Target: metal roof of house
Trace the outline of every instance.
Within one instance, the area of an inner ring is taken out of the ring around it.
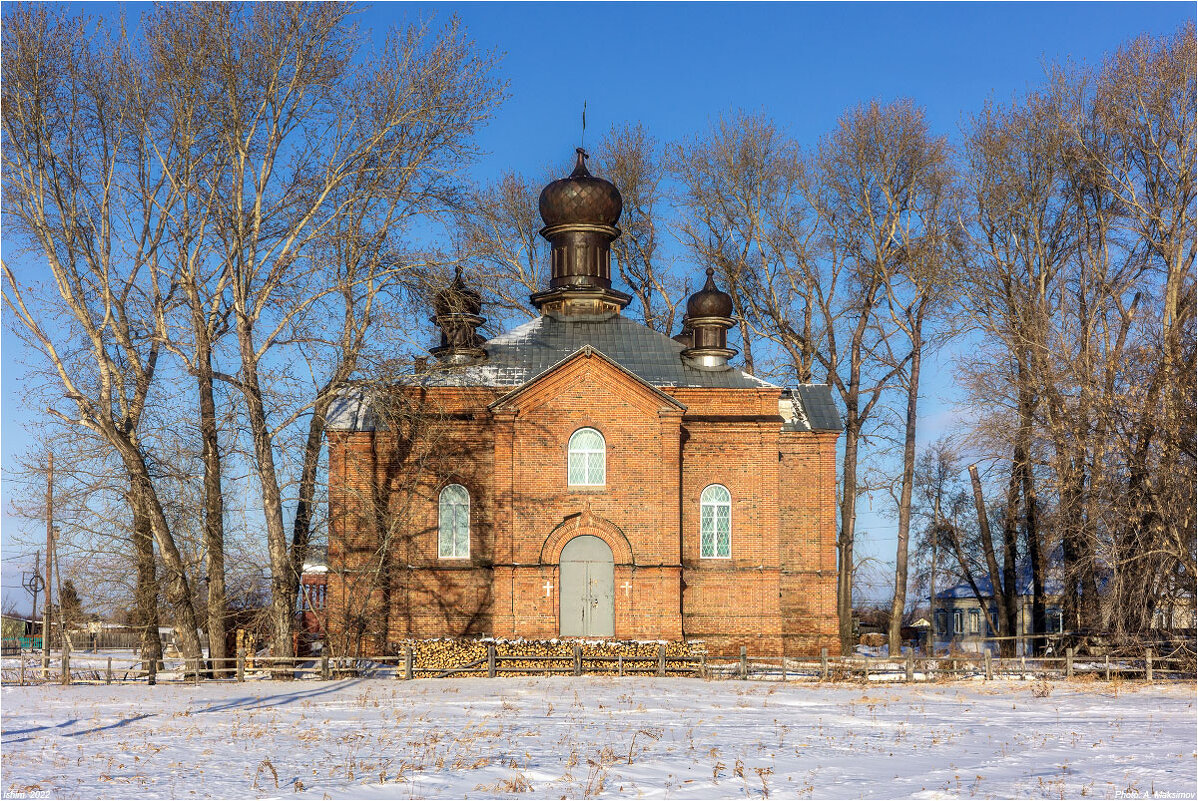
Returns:
[[[488,358],[483,363],[461,366],[431,365],[429,370],[408,379],[422,386],[515,388],[526,384],[580,350],[588,346],[652,386],[660,388],[679,387],[725,389],[777,388],[783,401],[790,400],[793,414],[782,413],[787,430],[839,431],[843,427],[829,386],[809,384],[785,389],[733,367],[722,371],[703,371],[688,366],[680,359],[684,345],[635,321],[619,315],[600,321],[563,321],[541,316],[487,341],[483,346]],[[367,430],[374,428],[364,390],[357,388],[348,390],[334,402],[328,413],[329,428]]]

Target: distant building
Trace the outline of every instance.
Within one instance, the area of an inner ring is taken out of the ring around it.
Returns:
[[[6,640],[17,639],[28,636],[33,632],[34,626],[33,622],[18,616],[8,615],[0,616],[0,629],[2,629],[2,638]]]
[[[309,641],[322,638],[325,630],[325,613],[327,602],[328,573],[327,552],[322,549],[312,549],[307,560],[303,563],[300,586],[297,628],[301,636]]]
[[[984,639],[1000,636],[990,623],[998,621],[998,609],[992,584],[988,577],[979,577],[977,581],[978,594],[968,582],[963,582],[937,593],[935,599],[934,629],[936,642],[940,648],[950,647],[965,651],[981,651]],[[1034,635],[1032,606],[1033,602],[1030,571],[1021,571],[1017,584],[1017,599],[1016,636],[1027,637]],[[1045,635],[1060,634],[1064,628],[1061,605],[1062,587],[1060,580],[1045,579],[1044,593],[1045,615]],[[1017,644],[1016,652],[1023,655],[1026,642],[1021,640]],[[979,602],[979,593],[985,604]]]

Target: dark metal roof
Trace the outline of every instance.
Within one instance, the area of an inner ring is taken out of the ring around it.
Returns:
[[[795,409],[795,415],[785,425],[786,430],[831,431],[843,431],[843,424],[834,400],[830,386],[821,384],[801,384],[783,390],[783,399],[790,399]]]
[[[808,384],[785,389],[734,368],[722,371],[701,371],[685,365],[680,356],[685,346],[632,320],[618,315],[602,321],[558,320],[544,315],[485,342],[486,362],[462,366],[434,366],[409,380],[424,386],[513,388],[522,386],[587,346],[655,388],[680,387],[723,389],[777,388],[780,399],[779,409],[786,431],[841,431],[843,426],[829,386]],[[375,420],[369,409],[367,388],[349,389],[332,404],[327,416],[329,429],[374,430]]]
[[[658,387],[760,388],[776,386],[734,368],[716,372],[697,370],[683,364],[680,355],[684,346],[670,338],[623,316],[617,315],[603,321],[556,320],[544,315],[487,341],[483,346],[487,353],[486,363],[460,367],[435,367],[420,377],[420,383],[429,386],[520,386],[588,345],[651,385]]]

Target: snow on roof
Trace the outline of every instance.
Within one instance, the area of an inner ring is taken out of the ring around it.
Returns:
[[[785,416],[789,430],[841,430],[842,424],[828,385],[807,384],[785,389],[735,368],[719,371],[697,370],[681,360],[682,344],[631,319],[618,315],[601,321],[557,320],[543,315],[487,341],[483,346],[488,358],[483,363],[461,366],[432,365],[427,372],[409,378],[423,386],[486,387],[520,387],[587,346],[652,386],[662,387],[749,389],[775,388],[795,405],[795,414]],[[346,430],[372,430],[375,424],[364,389],[354,387],[335,400],[328,411],[328,428]]]

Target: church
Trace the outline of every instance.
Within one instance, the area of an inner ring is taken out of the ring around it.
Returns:
[[[632,297],[612,287],[610,245],[620,234],[621,194],[613,184],[590,173],[581,148],[572,174],[545,187],[539,201],[543,237],[551,244],[550,285],[529,297],[540,316],[490,340],[481,337],[483,300],[461,274],[434,296],[431,311],[442,339],[409,375],[345,392],[328,412],[329,534],[328,637],[342,649],[376,653],[408,638],[479,637],[545,639],[562,637],[701,641],[710,654],[801,655],[836,652],[836,444],[842,425],[828,385],[777,386],[735,368],[726,333],[734,324],[732,298],[717,287],[711,268],[701,289],[688,299],[680,333],[671,339],[622,314]]]

